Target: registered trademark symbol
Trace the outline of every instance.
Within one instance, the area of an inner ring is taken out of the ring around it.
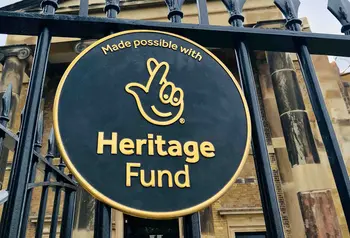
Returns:
[[[185,123],[185,119],[184,118],[180,118],[179,121],[182,125],[183,124]]]

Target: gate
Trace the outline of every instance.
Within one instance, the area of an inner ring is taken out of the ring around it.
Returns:
[[[301,21],[297,16],[300,0],[274,0],[285,17],[287,30],[277,30],[244,28],[242,10],[245,0],[222,0],[229,13],[229,22],[231,26],[212,26],[208,24],[208,14],[205,0],[197,0],[200,25],[181,24],[183,14],[180,9],[185,0],[165,0],[169,10],[168,18],[172,23],[168,23],[115,19],[120,11],[119,0],[106,0],[105,10],[107,18],[88,17],[88,0],[81,0],[79,16],[71,15],[55,15],[59,0],[43,0],[41,4],[42,14],[0,11],[0,34],[38,35],[26,101],[22,114],[20,130],[16,135],[7,128],[11,103],[11,84],[3,95],[0,122],[0,150],[12,150],[15,155],[8,189],[9,195],[3,209],[0,231],[0,237],[25,237],[33,188],[42,186],[42,192],[36,231],[36,237],[42,237],[49,186],[54,188],[54,202],[50,232],[50,238],[56,235],[59,209],[63,209],[63,218],[59,237],[71,237],[77,185],[72,175],[64,173],[65,165],[62,159],[57,167],[51,162],[57,155],[53,133],[50,135],[47,155],[44,157],[40,155],[43,127],[43,117],[39,110],[43,89],[51,38],[53,36],[89,39],[97,39],[114,32],[136,29],[147,29],[171,32],[191,39],[206,47],[231,48],[235,50],[243,90],[249,106],[252,122],[252,145],[268,237],[284,237],[282,224],[270,164],[252,68],[249,56],[250,50],[289,52],[297,53],[303,76],[326,150],[347,222],[350,225],[350,188],[349,179],[344,162],[311,59],[310,53],[327,55],[350,56],[350,38],[346,36],[320,34],[301,32]],[[111,208],[97,201],[95,219],[95,238],[110,237],[111,219]],[[343,25],[342,32],[346,35],[350,35],[350,3],[346,0],[329,0],[329,9]],[[184,237],[201,237],[198,213],[184,217]],[[40,182],[35,181],[36,172],[40,169],[44,171],[44,180]],[[60,200],[64,192],[64,201]]]

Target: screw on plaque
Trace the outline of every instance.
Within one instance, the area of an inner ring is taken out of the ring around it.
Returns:
[[[350,2],[347,0],[328,0],[328,5],[327,7],[330,12],[334,15],[341,24],[342,26],[341,31],[346,34],[350,34]]]
[[[245,21],[244,20],[244,18],[242,14],[244,3],[245,5],[246,0],[222,0],[225,6],[228,11],[230,16],[229,20],[229,24],[235,24],[236,20],[238,20],[241,22]]]

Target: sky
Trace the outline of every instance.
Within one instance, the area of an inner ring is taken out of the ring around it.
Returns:
[[[341,27],[340,23],[333,16],[327,9],[327,4],[328,0],[300,0],[301,4],[299,12],[299,17],[307,17],[310,25],[313,32],[321,33],[342,34],[340,31]],[[346,70],[350,63],[350,59],[345,58],[341,58],[329,57],[331,62],[335,59],[341,71]],[[0,0],[0,7],[19,1],[17,0]],[[5,44],[6,36],[0,34],[0,45]]]

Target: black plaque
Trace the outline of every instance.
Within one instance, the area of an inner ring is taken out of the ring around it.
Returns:
[[[82,186],[98,199],[121,211],[135,216],[160,219],[178,217],[201,210],[216,200],[232,185],[241,169],[248,154],[250,142],[250,120],[246,102],[236,81],[224,64],[205,48],[192,41],[180,36],[164,32],[141,30],[117,33],[99,40],[82,52],[71,64],[66,71],[58,87],[54,105],[54,126],[59,148],[67,166]]]

